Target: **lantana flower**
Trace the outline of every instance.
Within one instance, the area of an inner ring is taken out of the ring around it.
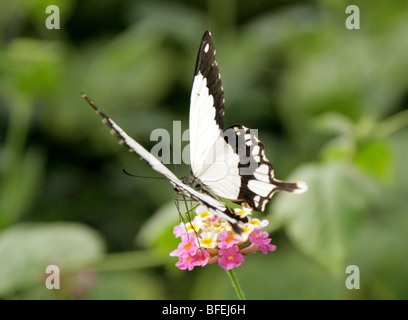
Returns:
[[[207,207],[200,205],[195,210],[197,215],[187,223],[182,222],[174,227],[173,232],[176,238],[181,238],[181,241],[177,249],[171,252],[169,256],[177,256],[180,260],[176,263],[176,267],[183,270],[187,269],[190,270],[197,266],[203,266],[217,262],[220,267],[227,270],[237,267],[243,264],[245,259],[245,255],[252,252],[260,251],[266,254],[271,251],[276,251],[276,246],[270,243],[271,239],[268,233],[261,229],[268,225],[268,221],[251,218],[252,210],[245,207],[234,209],[235,214],[248,218],[248,222],[240,224],[242,231],[242,235],[237,235],[227,221],[211,214]]]

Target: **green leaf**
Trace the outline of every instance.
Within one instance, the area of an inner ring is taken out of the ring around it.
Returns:
[[[145,247],[154,248],[157,252],[162,253],[167,256],[172,250],[176,249],[180,240],[175,238],[173,234],[173,229],[179,222],[179,217],[177,214],[177,209],[173,201],[161,206],[142,227],[136,238],[136,243]]]
[[[320,153],[323,160],[325,161],[342,160],[351,158],[354,152],[355,148],[354,141],[348,138],[343,136],[339,136],[328,141],[323,147]]]
[[[61,61],[63,48],[59,43],[50,41],[43,41],[32,39],[28,39],[18,38],[9,44],[4,53],[0,62],[0,70],[4,72],[4,77],[0,78],[0,90],[8,94],[12,93],[27,96],[33,95],[42,97],[59,91],[60,86],[60,82],[62,71],[62,63]]]
[[[4,167],[2,172],[3,178],[0,184],[0,212],[2,213],[0,216],[0,230],[12,222],[16,221],[27,209],[31,204],[38,191],[38,187],[44,170],[45,162],[43,154],[38,150],[34,148],[29,148],[24,155],[23,159],[18,158],[11,163],[10,166]],[[6,149],[10,150],[11,148]]]
[[[112,87],[112,83],[115,83],[115,90],[116,94],[122,97],[132,96],[137,97],[137,103],[134,101],[126,101],[124,107],[125,109],[127,104],[129,109],[134,108],[134,104],[144,107],[153,103],[160,101],[167,92],[173,80],[172,75],[176,72],[177,58],[170,50],[163,50],[163,38],[161,35],[144,33],[135,28],[124,33],[114,41],[105,46],[95,59],[91,66],[87,87],[93,87],[99,92],[98,99],[103,105],[112,106],[115,102],[115,98],[111,97]]]
[[[152,299],[164,299],[163,287],[158,278],[151,274],[139,272],[121,272],[119,273],[102,273],[98,274],[95,285],[86,292],[86,299],[97,300],[109,299],[120,300]]]
[[[65,272],[71,268],[76,268],[86,265],[99,258],[104,250],[103,241],[96,232],[81,224],[67,223],[51,223],[47,224],[20,224],[8,229],[0,234],[0,274],[0,296],[5,296],[18,290],[22,290],[38,284],[44,280],[46,267],[53,264],[60,268],[60,276],[63,277]]]
[[[356,265],[360,268],[361,284],[360,288],[369,295],[369,299],[405,299],[408,295],[408,267],[407,263],[408,241],[408,223],[407,214],[408,202],[403,200],[398,201],[394,198],[395,194],[391,193],[386,195],[392,201],[387,201],[386,207],[388,212],[383,212],[384,214],[376,216],[365,224],[355,243],[352,254],[347,258],[347,264],[352,264]]]
[[[316,128],[323,132],[325,132],[343,135],[349,136],[353,135],[353,132],[355,125],[351,120],[351,119],[347,117],[340,113],[334,112],[326,112],[319,116],[317,116],[314,123],[315,123]]]
[[[372,140],[365,143],[360,146],[357,151],[354,160],[358,167],[359,167],[366,172],[382,180],[388,181],[392,178],[393,158],[393,153],[389,142],[385,140],[375,139],[377,140]]]
[[[280,194],[274,203],[273,210],[276,218],[281,221],[294,244],[301,250],[335,273],[344,271],[344,260],[348,253],[355,236],[358,232],[368,207],[376,198],[378,191],[373,182],[361,172],[351,165],[339,162],[316,165],[307,165],[299,169],[289,180],[300,177],[307,183],[309,188],[307,192],[301,195],[285,194]]]

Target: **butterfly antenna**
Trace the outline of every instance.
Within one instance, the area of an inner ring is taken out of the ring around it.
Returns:
[[[130,173],[124,169],[121,170],[127,175],[132,177],[141,178],[158,179],[166,180],[167,179],[163,177],[149,176],[145,176],[137,175]]]

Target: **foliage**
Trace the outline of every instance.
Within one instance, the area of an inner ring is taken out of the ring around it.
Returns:
[[[83,90],[111,117],[149,150],[154,144],[149,135],[157,127],[172,131],[172,120],[182,120],[183,130],[187,129],[189,100],[195,57],[202,34],[209,28],[213,34],[226,98],[226,125],[241,123],[257,130],[279,179],[305,180],[310,188],[302,195],[280,194],[271,200],[266,213],[276,252],[268,255],[254,254],[235,272],[248,299],[406,299],[408,295],[408,232],[408,170],[406,165],[408,133],[407,88],[408,25],[406,1],[354,1],[361,13],[361,30],[348,30],[345,26],[347,1],[270,2],[261,0],[249,2],[207,0],[194,5],[191,1],[133,1],[23,0],[0,2],[0,298],[11,299],[229,299],[235,296],[226,275],[215,265],[190,272],[177,270],[168,254],[176,246],[171,229],[178,220],[172,188],[163,180],[132,178],[122,173],[122,168],[139,175],[154,176],[151,169],[117,144],[79,95]],[[45,267],[50,264],[61,265],[62,285],[60,290],[47,290],[44,285]],[[359,265],[361,277],[360,290],[347,290],[344,284],[346,265]],[[45,8],[52,4],[60,7],[61,30],[47,30]],[[186,165],[173,168],[180,177],[189,170]]]

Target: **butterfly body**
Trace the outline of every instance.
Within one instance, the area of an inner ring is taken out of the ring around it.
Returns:
[[[207,193],[205,194],[210,194],[210,192],[201,181],[197,178],[191,175],[189,176],[188,176],[181,178],[181,180],[184,184],[188,185],[198,192]]]

